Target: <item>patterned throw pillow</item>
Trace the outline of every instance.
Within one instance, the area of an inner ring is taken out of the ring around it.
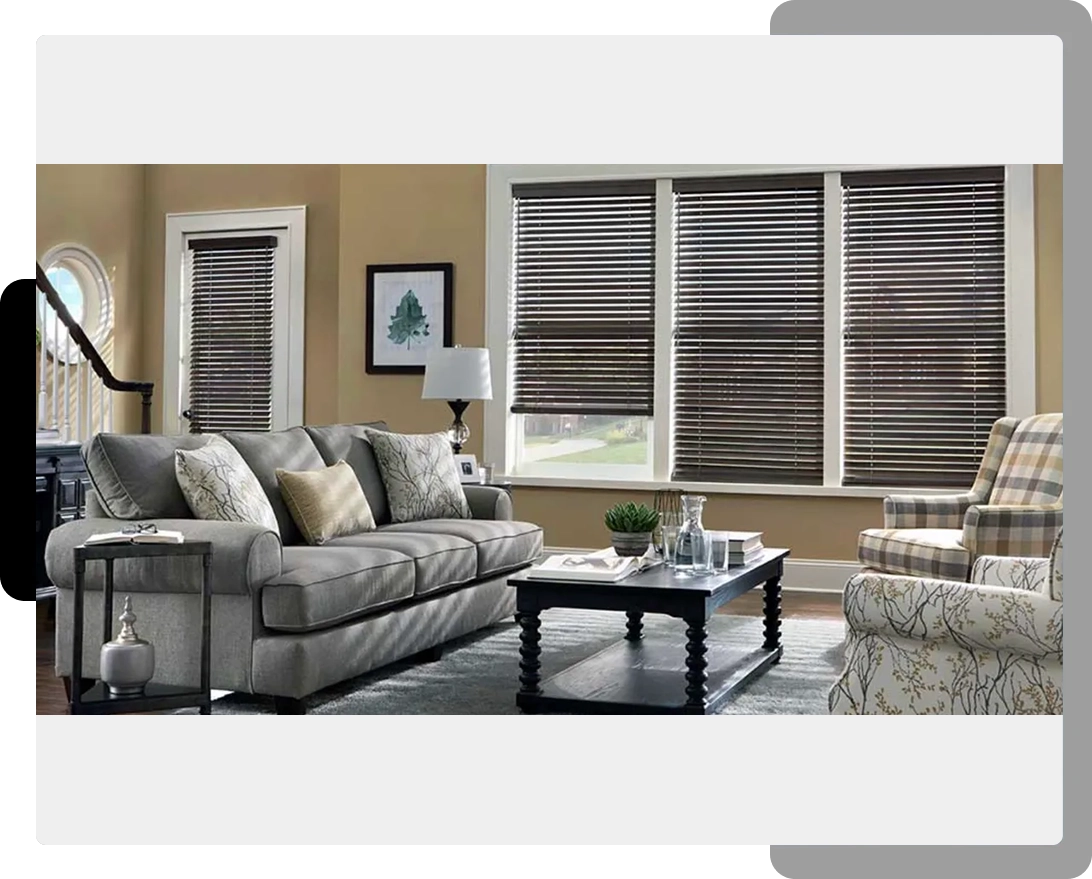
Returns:
[[[293,472],[278,468],[275,471],[283,499],[307,543],[311,545],[321,545],[334,538],[376,530],[376,525],[372,511],[354,471],[343,459],[333,465],[320,470]]]
[[[444,518],[472,518],[455,463],[451,446],[446,432],[430,434],[404,435],[375,430],[365,430],[370,441],[387,491],[392,523]]]
[[[262,526],[279,534],[279,526],[271,505],[256,477],[235,448],[226,440],[219,436],[213,436],[205,446],[191,450],[178,449],[175,453],[175,473],[180,488],[192,513],[199,519],[244,522]]]

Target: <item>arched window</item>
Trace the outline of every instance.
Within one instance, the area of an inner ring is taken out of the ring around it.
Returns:
[[[46,275],[74,320],[79,323],[92,343],[100,350],[108,337],[112,324],[113,297],[106,271],[100,260],[88,248],[75,244],[63,244],[52,248],[42,257],[41,264]],[[39,290],[37,306],[37,324],[41,339],[49,355],[60,363],[71,364],[79,362],[83,357],[67,329],[45,301],[44,294]]]

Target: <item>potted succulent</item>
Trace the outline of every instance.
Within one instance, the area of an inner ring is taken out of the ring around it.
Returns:
[[[648,550],[653,532],[659,521],[659,513],[645,505],[630,502],[622,504],[617,504],[606,512],[604,518],[606,526],[611,532],[612,547],[619,556],[642,556]]]

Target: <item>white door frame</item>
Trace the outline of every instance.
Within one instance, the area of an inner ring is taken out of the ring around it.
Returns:
[[[273,428],[277,431],[303,422],[306,206],[261,209],[166,214],[164,301],[163,434],[180,434],[186,431],[181,414],[184,404],[183,358],[185,354],[183,313],[186,243],[187,235],[253,232],[275,232],[284,243],[287,254],[287,296],[279,295],[275,299],[274,334]]]

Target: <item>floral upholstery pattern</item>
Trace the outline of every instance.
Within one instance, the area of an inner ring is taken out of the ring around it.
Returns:
[[[959,714],[1062,714],[1062,655],[1063,607],[1060,599],[1061,541],[1060,536],[1051,559],[980,558],[975,563],[972,583],[864,572],[849,579],[843,599],[848,628],[845,669],[829,694],[830,712],[838,714],[954,713]]]

